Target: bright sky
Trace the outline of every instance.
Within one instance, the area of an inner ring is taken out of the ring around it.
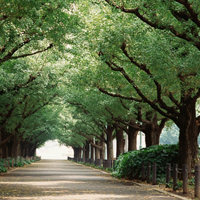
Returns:
[[[73,157],[73,153],[74,153],[72,148],[70,147],[66,147],[65,145],[61,145],[56,141],[58,140],[53,140],[55,141],[47,141],[44,146],[41,147],[36,150],[36,155],[42,157],[42,159],[64,159],[66,160],[68,156],[71,157]]]

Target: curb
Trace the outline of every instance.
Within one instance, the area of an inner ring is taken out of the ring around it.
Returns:
[[[160,192],[164,194],[168,194],[169,195],[177,198],[183,200],[193,200],[185,197],[178,196],[180,195],[173,194],[169,192],[163,190],[157,189],[153,189],[156,191]]]
[[[166,194],[170,196],[175,197],[182,200],[192,200],[192,199],[180,196],[166,191],[161,189],[157,189],[160,187],[157,185],[153,185],[155,186],[151,185],[153,186],[149,186],[152,187],[152,190],[154,190],[161,193]],[[132,182],[135,184],[139,186],[148,187],[148,185],[144,184],[139,184],[141,183]],[[154,187],[159,187],[157,188],[153,188]]]

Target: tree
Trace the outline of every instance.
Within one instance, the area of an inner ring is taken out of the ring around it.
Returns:
[[[200,40],[199,31],[200,25],[199,14],[199,1],[176,0],[166,1],[132,1],[121,3],[121,1],[113,1],[105,0],[108,4],[117,9],[113,12],[117,15],[119,10],[125,13],[129,13],[124,17],[125,27],[123,37],[116,36],[113,31],[110,35],[115,38],[114,40],[118,39],[118,43],[114,44],[110,42],[120,51],[107,49],[105,45],[101,52],[101,56],[111,70],[119,72],[126,79],[128,84],[134,89],[144,102],[148,104],[154,109],[165,117],[173,120],[180,130],[179,141],[179,165],[186,164],[191,168],[198,160],[198,149],[197,138],[199,133],[196,121],[196,111],[195,106],[200,94],[199,84],[200,80],[199,75],[199,58]],[[129,30],[125,18],[129,23]],[[115,28],[118,28],[118,33],[120,27],[116,25]],[[134,20],[130,19],[131,14]],[[108,32],[104,35],[108,37]]]
[[[129,145],[128,149],[131,150],[136,150],[136,139],[138,131],[141,131],[145,133],[145,138],[146,146],[148,147],[154,145],[158,145],[160,136],[165,124],[168,120],[168,118],[163,117],[159,116],[157,112],[153,110],[148,110],[140,103],[135,105],[135,101],[131,102],[131,104],[129,99],[129,104],[125,105],[125,104],[121,99],[120,101],[124,107],[128,110],[128,113],[124,114],[124,116],[122,115],[114,116],[114,115],[111,111],[107,109],[110,114],[112,118],[116,123],[117,126],[122,128],[128,135],[129,139]],[[114,96],[116,96],[111,93],[105,92],[101,87],[100,90],[109,95]],[[124,125],[124,126],[119,125],[118,123],[120,123]],[[125,128],[128,126],[130,128]]]
[[[0,147],[4,148],[4,153],[3,157],[7,157],[5,149],[6,145],[12,141],[14,146],[18,145],[24,138],[24,134],[26,134],[26,141],[29,142],[27,136],[26,128],[24,131],[23,127],[28,119],[42,108],[50,103],[57,103],[61,95],[60,89],[63,78],[60,77],[60,74],[64,74],[63,70],[67,70],[61,65],[63,64],[59,65],[57,61],[53,58],[47,58],[50,52],[40,53],[40,57],[36,57],[34,54],[31,58],[23,58],[15,60],[9,60],[1,64],[1,68],[2,74],[0,81],[1,94],[0,97],[1,101],[0,114],[0,130],[1,136]],[[43,60],[45,58],[46,62],[45,64]],[[54,69],[51,68],[54,63]],[[31,127],[32,122],[28,125]],[[32,136],[30,136],[30,140],[32,140]],[[38,122],[34,119],[35,123]],[[59,54],[57,52],[57,57]]]
[[[0,45],[0,65],[4,62],[11,59],[16,59],[25,57],[37,54],[46,51],[54,46],[55,48],[66,49],[65,43],[70,43],[70,39],[64,35],[71,34],[78,29],[74,27],[76,27],[77,23],[77,19],[78,19],[73,10],[73,5],[74,1],[62,1],[58,0],[51,2],[47,0],[38,1],[34,1],[18,0],[14,1],[8,0],[10,1],[1,1],[0,4],[1,9],[0,14],[0,30],[1,34]]]
[[[78,31],[78,18],[75,12],[75,1],[57,1],[51,2],[47,0],[37,1],[1,1],[0,22],[1,37],[0,42],[0,98],[1,102],[0,113],[0,129],[1,139],[0,146],[5,146],[12,143],[23,140],[29,143],[37,139],[27,132],[22,128],[27,125],[25,121],[43,107],[51,102],[54,97],[60,95],[60,83],[64,80],[59,76],[64,75],[64,71],[60,67],[58,63],[63,61],[67,55],[66,50],[72,42],[72,34]],[[42,141],[33,142],[37,145],[41,144],[46,137],[43,131],[39,133],[44,137],[39,139]],[[62,61],[61,60],[62,53]]]

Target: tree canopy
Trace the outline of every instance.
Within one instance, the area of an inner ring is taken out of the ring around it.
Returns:
[[[13,137],[23,138],[24,141],[35,142],[40,146],[46,139],[57,137],[61,143],[76,147],[83,147],[88,140],[94,145],[93,138],[107,142],[102,135],[106,133],[109,125],[122,130],[130,133],[127,127],[136,129],[131,133],[141,130],[146,134],[146,143],[150,145],[159,143],[160,134],[166,123],[170,124],[174,123],[179,129],[179,164],[187,164],[191,168],[198,159],[198,140],[200,120],[197,104],[200,95],[200,70],[199,66],[200,58],[200,33],[199,0],[189,0],[151,1],[145,2],[141,0],[135,1],[104,0],[92,1],[69,1],[59,0],[53,1],[45,0],[41,1],[1,1],[0,22],[1,37],[0,42],[0,96],[1,100],[0,115],[0,129],[2,146]]]

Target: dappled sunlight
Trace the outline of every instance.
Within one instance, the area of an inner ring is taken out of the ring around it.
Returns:
[[[117,199],[134,198],[134,196],[132,195],[120,195],[110,194],[112,195],[106,194],[73,194],[75,195],[71,195],[55,196],[38,196],[37,199],[54,200],[64,200],[68,199],[73,200],[94,200],[94,197],[95,199],[95,200],[99,200],[104,199],[108,200],[113,199]],[[26,200],[33,199],[33,197],[15,197],[14,199]],[[9,200],[12,198],[3,198],[5,199],[9,199]],[[95,197],[93,196],[95,195]],[[35,197],[34,199],[36,199]]]
[[[37,182],[39,181],[31,182],[18,182],[20,181],[14,182],[15,181],[11,182],[0,182],[0,185],[6,184],[15,185],[26,185],[41,186],[46,186],[53,185],[55,186],[61,184],[84,184],[87,182],[82,182],[78,181],[80,182],[72,181],[43,181]]]
[[[143,199],[156,200],[170,200],[174,198],[158,192],[150,188],[143,187],[133,184],[124,184],[123,180],[119,180],[109,176],[101,171],[73,163],[68,161],[48,160],[42,160],[32,165],[30,165],[24,168],[19,168],[13,172],[0,177],[0,199],[15,200],[27,200],[31,199],[42,200],[67,200],[65,199],[74,200],[118,200],[139,200]],[[49,166],[52,166],[51,170]]]

